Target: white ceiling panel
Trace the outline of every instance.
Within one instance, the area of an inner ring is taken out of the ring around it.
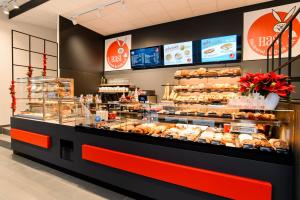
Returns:
[[[90,12],[82,15],[77,18],[78,24],[86,27],[103,35],[107,35],[130,30],[173,21],[230,9],[269,1],[271,0],[125,0],[125,4],[118,3],[104,8],[100,13],[97,11]],[[61,15],[67,18],[71,18],[73,16],[86,10],[90,10],[97,7],[105,2],[110,2],[113,0],[49,0],[49,1],[22,14],[14,18],[15,21],[25,22],[46,27],[55,29],[56,27],[57,16]]]

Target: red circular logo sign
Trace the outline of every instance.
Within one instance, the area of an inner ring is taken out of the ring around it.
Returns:
[[[125,41],[119,40],[117,40],[110,44],[110,45],[107,50],[107,53],[106,58],[108,63],[111,68],[118,69],[122,68],[126,63],[129,57],[129,49]]]
[[[273,12],[264,15],[259,18],[253,23],[249,29],[247,41],[252,50],[261,55],[266,56],[268,47],[269,47],[273,40],[286,24],[289,19],[291,15],[285,12],[277,12],[273,10]],[[293,22],[292,45],[293,46],[298,42],[300,33],[300,26],[299,22],[296,18]],[[282,34],[282,43],[281,52],[283,53],[287,52],[288,48],[288,29]],[[279,54],[279,44],[278,40],[275,44],[274,52],[275,56]],[[270,54],[272,53],[270,49]],[[289,13],[293,10],[292,9]]]

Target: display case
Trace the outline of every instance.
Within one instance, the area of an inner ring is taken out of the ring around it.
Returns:
[[[231,108],[226,105],[199,105],[195,106],[187,105],[182,105],[148,104],[140,103],[139,110],[128,110],[113,112],[105,111],[109,117],[103,120],[92,113],[87,109],[83,109],[75,123],[79,126],[95,129],[101,129],[134,135],[136,137],[144,136],[156,138],[162,140],[181,142],[187,142],[194,145],[212,145],[224,148],[224,150],[233,148],[242,150],[266,153],[286,154],[290,154],[292,150],[294,127],[294,111],[286,109],[272,110],[267,111],[259,110],[243,110],[235,108]]]
[[[75,121],[76,100],[74,97],[74,83],[73,79],[60,78],[46,77],[35,77],[31,78],[19,78],[15,81],[16,95],[16,109],[15,116],[23,117],[40,120],[50,121],[60,123],[65,123]]]

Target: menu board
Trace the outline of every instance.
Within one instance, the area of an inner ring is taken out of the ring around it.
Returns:
[[[193,45],[192,41],[188,41],[190,42],[184,42],[172,44],[164,45],[164,65],[173,65],[192,64],[193,62]]]
[[[237,60],[237,35],[230,35],[232,36],[215,37],[217,38],[202,39],[201,42],[201,62],[203,63],[216,62],[229,61],[233,61]]]
[[[132,68],[145,68],[155,66],[160,66],[161,64],[161,48],[158,46],[154,47],[151,47],[138,49],[132,50],[131,51],[131,64]]]

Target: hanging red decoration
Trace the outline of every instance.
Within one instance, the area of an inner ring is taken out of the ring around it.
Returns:
[[[43,55],[43,69],[42,76],[46,77],[44,76],[46,76],[47,64],[47,58],[45,52]]]
[[[15,84],[14,80],[12,80],[10,88],[9,87],[11,98],[12,98],[11,107],[11,108],[13,112],[14,113],[16,109],[16,104],[15,89]]]
[[[28,92],[28,98],[31,99],[31,93],[32,95],[31,88],[31,80],[32,74],[33,72],[32,67],[30,64],[28,67],[27,77],[28,76],[27,90]]]

